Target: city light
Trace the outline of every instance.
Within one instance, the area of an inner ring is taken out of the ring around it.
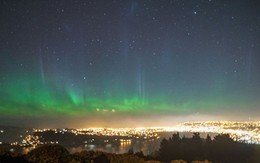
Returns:
[[[82,140],[82,144],[89,145],[98,141],[93,137],[103,137],[102,142],[105,143],[117,142],[122,145],[125,144],[131,144],[135,140],[155,140],[160,138],[160,133],[171,132],[178,132],[183,133],[181,132],[196,133],[194,132],[213,134],[229,134],[232,139],[239,142],[253,144],[260,144],[260,121],[247,121],[243,122],[229,121],[203,121],[199,122],[186,122],[178,125],[167,127],[153,127],[145,128],[147,127],[137,128],[92,128],[70,129],[53,129],[49,128],[39,129],[34,129],[25,133],[27,134],[19,137],[22,138],[22,141],[17,141],[10,143],[13,147],[17,145],[24,147],[32,147],[34,148],[40,145],[47,144],[59,144],[59,140],[46,140],[39,135],[38,134],[46,132],[51,132],[54,134],[60,134],[61,138],[65,134],[70,134],[76,136],[90,136],[90,138],[83,141]],[[1,130],[1,134],[5,131]]]

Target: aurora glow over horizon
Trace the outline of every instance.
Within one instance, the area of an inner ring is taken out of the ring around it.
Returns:
[[[109,1],[79,0],[75,1],[43,0],[36,1],[28,0],[13,0],[9,1],[1,0],[0,29],[0,123],[6,125],[43,125],[53,123],[68,125],[73,125],[94,122],[91,124],[112,126],[118,123],[137,121],[142,125],[157,123],[163,124],[165,118],[165,124],[169,124],[172,118],[183,119],[196,115],[198,119],[208,117],[215,118],[235,118],[247,119],[251,116],[258,120],[260,113],[260,20],[259,2],[252,0],[231,2],[212,0],[205,0],[191,1],[186,0],[152,1],[146,0],[142,1],[134,0],[124,1],[114,0]],[[147,123],[138,120],[146,119]]]

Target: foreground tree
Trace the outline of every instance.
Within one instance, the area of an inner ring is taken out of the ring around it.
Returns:
[[[40,162],[38,163],[47,162],[57,163],[64,162],[68,162],[69,154],[69,152],[63,147],[59,145],[44,145],[42,146],[37,148],[29,152],[26,156],[27,160],[31,162]]]
[[[3,150],[0,150],[0,163],[6,163],[13,162],[26,163],[28,162],[24,157],[23,155],[16,154],[12,152]]]

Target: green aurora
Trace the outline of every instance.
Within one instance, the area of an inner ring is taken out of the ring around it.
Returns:
[[[243,101],[240,99],[231,100],[231,98],[225,99],[226,97],[215,95],[214,97],[210,96],[199,99],[193,96],[193,100],[182,101],[178,101],[178,98],[170,97],[166,97],[162,95],[154,95],[151,97],[143,97],[136,95],[127,95],[123,92],[117,91],[118,94],[107,93],[107,94],[100,96],[90,96],[88,92],[81,91],[72,89],[65,86],[61,86],[55,87],[51,84],[43,84],[40,78],[33,78],[27,79],[20,77],[1,84],[1,92],[0,109],[1,115],[13,116],[18,115],[22,115],[30,117],[36,117],[51,115],[58,117],[60,114],[74,116],[83,116],[89,114],[101,112],[106,112],[106,114],[114,114],[115,112],[124,113],[134,113],[142,115],[148,114],[163,114],[165,113],[174,115],[181,114],[190,114],[200,112],[213,113],[224,108],[234,108],[250,106],[250,101]],[[113,93],[113,90],[109,91]]]
[[[165,125],[175,121],[194,120],[212,119],[216,120],[231,119],[246,120],[251,119],[259,120],[260,109],[260,5],[255,1],[179,1],[175,0],[167,1],[134,0],[116,1],[96,1],[92,0],[64,1],[55,0],[33,1],[18,0],[10,1],[0,1],[0,124],[7,125],[28,125],[32,126],[43,125],[70,126],[79,124],[91,126],[107,126],[120,125],[124,127],[125,122],[134,122],[137,126],[148,125]]]

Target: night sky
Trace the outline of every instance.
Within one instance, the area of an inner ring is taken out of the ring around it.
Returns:
[[[239,0],[233,1],[209,0],[72,0],[0,0],[0,124],[7,125],[44,125],[91,126],[158,125],[170,124],[174,121],[216,119],[230,119],[234,118],[243,120],[254,119],[259,120],[260,113],[260,3],[256,0]]]

